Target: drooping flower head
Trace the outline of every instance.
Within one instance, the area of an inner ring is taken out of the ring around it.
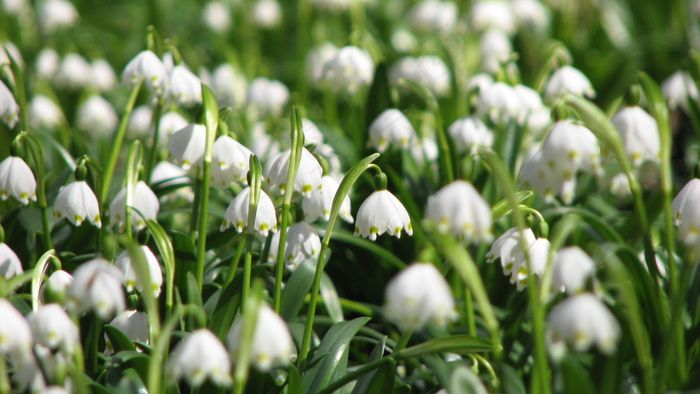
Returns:
[[[385,233],[400,238],[402,230],[411,236],[413,232],[410,218],[406,209],[403,205],[392,193],[385,189],[381,189],[374,192],[362,202],[358,210],[355,223],[355,234],[374,241],[380,235]]]
[[[447,185],[428,198],[425,214],[426,220],[434,223],[439,231],[450,234],[468,243],[475,242],[487,242],[491,240],[491,209],[488,204],[469,182],[458,180]]]
[[[247,230],[249,211],[250,187],[246,187],[235,197],[229,205],[224,215],[224,218],[220,227],[221,232],[233,226],[240,234]],[[277,232],[277,222],[274,204],[270,198],[265,192],[261,190],[255,216],[255,230],[262,236],[266,237],[270,231]]]
[[[174,380],[186,379],[191,386],[196,387],[200,386],[208,379],[217,385],[226,386],[231,384],[229,354],[216,336],[206,329],[198,329],[187,335],[174,349],[168,364],[169,373]]]
[[[9,156],[0,163],[0,199],[5,200],[10,196],[21,202],[22,204],[27,205],[30,201],[36,201],[36,181],[30,168],[22,158],[15,156]]]

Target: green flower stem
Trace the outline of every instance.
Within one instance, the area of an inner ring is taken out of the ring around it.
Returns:
[[[371,167],[372,163],[380,156],[376,153],[368,156],[355,164],[345,176],[341,182],[334,198],[325,234],[322,243],[313,279],[308,313],[305,325],[301,348],[298,361],[299,366],[303,365],[307,358],[310,350],[316,308],[318,300],[321,279],[325,266],[327,252],[335,223],[338,217],[339,211],[343,201],[348,194],[351,187],[357,180],[361,174]]]
[[[8,394],[11,392],[11,388],[8,375],[7,366],[5,358],[0,358],[0,393],[4,394]]]
[[[273,305],[275,312],[280,313],[283,276],[287,234],[287,230],[291,208],[291,202],[294,191],[294,186],[298,170],[300,163],[304,140],[301,118],[297,107],[292,108],[291,123],[291,143],[292,143],[284,192],[284,198],[279,229],[280,233],[276,262],[275,277],[275,285],[273,299]]]
[[[161,393],[160,383],[165,381],[162,371],[163,361],[166,359],[172,333],[180,322],[182,318],[188,315],[192,315],[197,319],[200,326],[204,326],[206,320],[206,316],[203,310],[195,305],[178,305],[174,310],[171,316],[163,326],[160,335],[152,345],[152,352],[149,359],[148,370],[148,392],[156,394]]]
[[[230,267],[226,279],[224,283],[224,288],[232,282],[235,277],[236,271],[238,268],[244,249],[247,244],[247,239],[239,242],[238,247],[237,245],[236,251],[231,261]]]
[[[248,299],[250,291],[251,276],[252,268],[252,253],[248,250],[245,255],[244,261],[244,265],[242,285],[242,289],[241,302],[243,306],[245,302]]]
[[[127,238],[131,241],[133,240],[132,223],[132,217],[131,213],[136,184],[138,180],[138,170],[141,164],[142,149],[140,141],[134,140],[129,149],[126,170],[126,187],[125,210],[125,230]]]
[[[61,270],[61,265],[60,260],[56,257],[55,250],[50,249],[41,256],[35,265],[32,276],[31,289],[32,311],[36,312],[40,305],[40,293],[42,281],[49,266],[49,263],[53,262],[57,270]]]
[[[253,241],[255,229],[255,223],[258,205],[261,191],[262,181],[262,167],[259,161],[255,155],[251,155],[249,161],[249,175],[250,191],[248,205],[248,214],[246,230],[246,252],[244,262],[244,275],[243,280],[241,305],[244,305],[249,296],[252,265],[252,255]]]
[[[149,325],[149,331],[150,343],[155,343],[160,335],[160,322],[158,305],[157,300],[153,293],[152,281],[145,254],[140,246],[129,239],[127,247],[137,279],[141,289],[141,297],[146,309]]]
[[[155,166],[158,155],[158,151],[160,136],[160,120],[162,113],[163,105],[162,98],[159,97],[156,105],[152,122],[154,130],[153,135],[153,139],[152,144],[150,149],[147,163],[145,176],[147,183],[150,183],[151,177],[152,172]]]
[[[204,155],[202,165],[202,176],[199,194],[200,197],[197,221],[198,225],[197,253],[196,268],[196,278],[199,289],[202,290],[206,255],[206,246],[208,219],[209,190],[212,155],[212,147],[216,133],[218,122],[218,106],[215,98],[212,92],[206,85],[202,84],[201,86],[204,110],[204,122],[206,129],[206,134]]]
[[[126,105],[116,133],[112,142],[112,149],[103,173],[103,179],[102,188],[99,197],[99,202],[101,206],[105,203],[108,192],[109,192],[117,161],[125,135],[129,119],[134,107],[142,85],[142,81],[133,87]]]
[[[387,357],[379,358],[368,363],[359,368],[353,370],[342,377],[334,381],[319,391],[318,394],[328,394],[333,393],[347,384],[374,370],[378,370],[382,365],[391,361],[391,356]]]
[[[26,132],[21,132],[18,137],[27,142],[25,145],[29,151],[35,166],[37,174],[37,201],[41,210],[43,239],[45,250],[53,249],[53,246],[51,238],[51,230],[50,219],[45,187],[46,180],[43,153],[41,146],[33,137]]]
[[[242,394],[244,390],[248,377],[253,340],[257,323],[258,311],[262,304],[263,292],[263,282],[257,279],[252,289],[252,295],[241,304],[243,309],[242,315],[243,319],[243,326],[241,336],[240,349],[235,361],[234,378],[234,386],[233,390],[234,394]]]

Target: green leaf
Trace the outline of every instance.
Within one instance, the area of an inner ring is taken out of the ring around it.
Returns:
[[[40,295],[41,283],[44,276],[48,267],[49,262],[55,257],[55,251],[52,249],[43,254],[39,259],[36,264],[32,273],[31,290],[32,310],[36,312],[40,304]]]
[[[286,394],[304,394],[301,378],[298,371],[294,365],[290,364],[288,368],[288,379],[286,389]]]
[[[358,379],[353,389],[352,394],[361,394],[366,393],[374,375],[376,374],[376,371],[372,371]],[[386,349],[386,344],[387,338],[385,335],[375,346],[369,356],[367,363],[377,360],[383,357]]]
[[[394,392],[394,386],[396,370],[395,362],[391,359],[387,359],[386,362],[383,362],[376,372],[365,393],[370,394],[385,394]]]
[[[487,394],[488,392],[479,378],[471,369],[465,366],[459,366],[453,370],[450,376],[450,382],[448,392],[451,394]]]
[[[330,277],[324,272],[322,275],[320,287],[320,294],[327,312],[333,322],[336,323],[344,320],[343,312],[337,291]]]
[[[503,199],[495,204],[492,208],[492,217],[494,222],[511,211],[508,199]],[[515,199],[518,204],[522,204],[532,196],[534,195],[533,191],[527,190],[518,191],[515,195]]]
[[[204,155],[204,161],[211,162],[212,149],[211,148],[215,139],[218,123],[219,111],[217,102],[215,96],[207,85],[201,83],[202,98],[202,102],[204,109],[204,124],[207,130],[207,139],[205,147],[206,147]]]
[[[173,247],[169,237],[161,225],[152,219],[150,219],[145,221],[148,230],[155,243],[165,267],[166,287],[166,307],[169,312],[172,309],[173,301],[174,281],[175,273],[175,259]]]
[[[282,292],[280,315],[288,322],[295,320],[297,315],[305,300],[307,294],[312,285],[315,265],[307,262],[302,262],[292,274],[286,284]]]
[[[202,294],[200,293],[199,288],[196,277],[192,272],[187,272],[187,302],[198,306],[203,308]]]
[[[518,373],[514,368],[507,364],[501,364],[499,371],[499,375],[501,384],[502,392],[505,394],[526,394],[526,390],[521,378]]]
[[[487,352],[493,350],[493,346],[490,341],[482,338],[474,337],[467,335],[456,335],[440,338],[432,339],[417,345],[407,348],[401,350],[393,355],[396,359],[400,360],[418,357],[431,354],[440,353],[448,353],[467,354],[477,352]]]
[[[304,392],[311,394],[315,393],[333,381],[346,374],[350,341],[363,326],[369,322],[370,318],[358,318],[353,320],[337,323],[330,328],[324,337],[310,362],[312,364],[319,360],[317,364],[304,373],[303,380]]]
[[[562,360],[560,367],[561,367],[564,386],[564,391],[568,394],[587,394],[596,392],[595,388],[592,383],[591,377],[585,369],[576,359],[569,355]]]
[[[110,325],[104,325],[105,334],[106,334],[115,352],[128,351],[135,351],[136,348],[130,339],[123,333],[115,327]]]

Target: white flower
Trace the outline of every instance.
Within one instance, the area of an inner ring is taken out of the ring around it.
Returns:
[[[29,105],[29,117],[30,125],[35,128],[41,128],[52,129],[58,127],[63,121],[63,114],[59,106],[54,101],[47,97],[42,95],[35,95],[32,99]]]
[[[309,119],[303,117],[302,122],[302,129],[304,136],[304,145],[308,145],[312,144],[317,146],[315,147],[317,148],[324,143],[324,135],[315,123]],[[288,143],[289,141],[290,133],[288,129],[288,132],[284,135]]]
[[[39,22],[39,26],[42,31],[46,33],[51,33],[61,28],[72,26],[77,21],[78,17],[77,11],[71,2],[66,0],[44,0],[38,4],[37,15]]]
[[[245,103],[246,97],[246,80],[244,74],[229,64],[222,64],[215,69],[211,76],[210,86],[221,106],[229,106],[233,108],[239,108]]]
[[[144,50],[135,56],[125,67],[122,78],[127,84],[134,85],[142,81],[146,86],[156,94],[161,94],[168,80],[168,75],[166,67],[156,54],[148,50]]]
[[[169,74],[169,82],[167,92],[168,98],[181,105],[186,106],[191,106],[202,102],[201,85],[200,79],[187,68],[183,63],[174,67]]]
[[[437,269],[431,263],[413,263],[391,279],[386,288],[385,295],[384,314],[386,318],[396,324],[402,330],[417,330],[422,328],[430,322],[440,325],[444,325],[455,318],[455,304],[447,282]]]
[[[9,156],[0,162],[0,199],[5,200],[10,196],[16,199],[26,206],[30,201],[36,201],[36,181],[31,169],[22,158],[15,156]]]
[[[147,105],[142,105],[134,108],[129,118],[127,131],[127,135],[133,138],[147,138],[151,133],[153,113],[152,109]]]
[[[449,126],[448,132],[459,151],[466,151],[473,155],[477,153],[480,148],[491,148],[494,140],[494,136],[492,132],[478,117],[471,116],[458,119]]]
[[[287,242],[285,252],[285,262],[290,269],[294,269],[305,260],[317,258],[321,248],[321,240],[316,230],[305,222],[299,222],[290,226],[287,232]]]
[[[359,208],[356,216],[355,231],[355,235],[359,235],[374,241],[378,235],[382,235],[386,232],[390,235],[400,238],[402,229],[410,236],[413,232],[410,217],[402,204],[393,194],[386,190],[377,190],[365,199]]]
[[[439,155],[438,147],[434,137],[431,136],[418,139],[411,147],[411,154],[418,165],[423,167],[427,162],[431,168],[437,168],[435,165]]]
[[[495,29],[500,30],[510,35],[515,31],[515,22],[514,17],[508,3],[504,1],[492,0],[478,1],[473,4],[471,11],[471,27],[477,31],[483,31],[491,29]]]
[[[323,169],[316,159],[306,148],[302,148],[301,153],[301,157],[293,189],[308,198],[314,190],[320,188],[322,183],[321,180],[323,173]],[[281,191],[285,190],[286,186],[288,170],[291,154],[291,150],[288,150],[278,155],[267,172],[267,182]]]
[[[42,288],[43,299],[47,302],[53,302],[60,301],[61,303],[65,300],[65,296],[67,289],[73,281],[73,277],[68,272],[61,270],[57,270],[49,276]]]
[[[688,107],[688,101],[690,100],[697,101],[699,96],[697,86],[689,73],[682,71],[677,71],[666,79],[661,86],[663,94],[668,102],[669,107],[673,110],[680,108],[687,111]]]
[[[231,382],[230,372],[230,362],[228,353],[217,337],[206,329],[198,329],[186,336],[176,347],[169,362],[169,372],[174,380],[186,379],[191,386],[198,387],[208,379],[218,385],[228,386]]]
[[[85,181],[74,181],[60,189],[54,205],[54,216],[58,219],[66,218],[76,226],[80,226],[84,220],[87,220],[99,229],[101,226],[101,222],[99,208],[97,198],[89,186]]]
[[[249,170],[249,158],[253,153],[249,149],[232,138],[228,136],[220,136],[214,143],[212,149],[212,178],[217,185],[223,188],[227,187],[233,182],[246,182],[247,174]]]
[[[615,196],[621,199],[631,196],[631,190],[629,185],[629,181],[625,173],[618,173],[610,179],[610,192]]]
[[[407,118],[400,110],[391,108],[383,111],[371,124],[369,128],[369,138],[368,145],[376,149],[377,151],[382,152],[390,145],[394,145],[405,150],[414,141],[416,132]]]
[[[2,9],[10,15],[19,16],[27,9],[28,5],[28,0],[4,0],[0,3],[2,3]]]
[[[107,91],[113,89],[116,84],[116,77],[114,71],[109,63],[103,59],[99,59],[92,62],[91,69],[90,86],[91,86],[99,91]]]
[[[159,143],[170,139],[171,136],[177,131],[185,127],[190,123],[186,120],[183,116],[176,112],[172,111],[166,113],[161,116],[159,123]]]
[[[389,79],[394,86],[402,79],[413,82],[424,87],[435,96],[443,96],[449,93],[451,88],[451,75],[449,70],[443,61],[438,56],[420,56],[416,57],[405,57],[401,59],[392,66],[389,73]]]
[[[334,58],[338,50],[338,48],[329,42],[324,42],[324,43],[310,50],[306,62],[306,74],[312,84],[317,86],[325,82],[331,83],[332,81],[324,81],[324,71],[326,67],[326,64]]]
[[[581,290],[585,287],[587,279],[592,277],[595,272],[596,266],[594,261],[579,247],[574,246],[560,249],[557,253],[553,263],[552,274],[552,288],[558,291],[565,291],[569,294],[574,294]]]
[[[392,34],[390,41],[393,48],[398,52],[410,52],[414,51],[418,44],[415,36],[409,31],[402,28],[400,28],[395,30]]]
[[[564,65],[553,73],[549,79],[545,87],[545,96],[549,103],[553,103],[567,94],[572,94],[577,96],[594,97],[595,93],[589,80],[580,70],[568,65]]]
[[[133,265],[132,258],[128,251],[122,251],[117,257],[115,261],[115,265],[122,273],[127,291],[132,292],[135,288],[142,292],[144,291],[140,282],[143,282],[137,277],[138,273],[137,270]],[[158,297],[161,291],[163,279],[161,268],[159,263],[156,257],[148,246],[142,245],[140,248],[145,257],[149,273],[150,285],[148,290],[152,291],[154,296]]]
[[[240,233],[243,233],[247,228],[249,212],[250,188],[246,186],[232,201],[227,208],[219,231],[223,231],[232,226]],[[255,230],[265,237],[268,235],[269,231],[276,232],[277,224],[275,209],[273,202],[267,194],[261,189],[255,219]]]
[[[151,177],[151,183],[160,187],[165,187],[188,182],[187,172],[180,167],[168,162],[164,161],[157,164],[153,170]]]
[[[549,20],[550,18],[549,11],[539,0],[515,0],[510,3],[512,13],[519,28],[531,28],[537,31],[544,31],[549,25]]]
[[[323,79],[328,82],[330,87],[336,91],[354,94],[371,83],[374,73],[374,66],[372,58],[367,51],[354,46],[345,46],[337,51],[333,57],[326,63],[324,68]]]
[[[445,186],[428,198],[426,205],[425,218],[437,226],[438,231],[450,234],[468,243],[475,242],[489,242],[492,238],[491,227],[492,223],[490,206],[470,183],[461,180],[457,180]]]
[[[262,115],[269,114],[279,114],[287,103],[289,99],[289,90],[282,82],[261,77],[252,81],[247,90],[246,96],[246,100],[249,106]]]
[[[65,55],[55,75],[54,80],[57,85],[69,89],[76,90],[85,87],[90,83],[91,75],[91,69],[90,65],[81,55],[74,53]]]
[[[0,298],[0,316],[3,316],[0,320],[0,355],[27,355],[31,352],[32,338],[31,330],[27,322],[20,312],[8,301],[4,298]]]
[[[58,70],[60,62],[60,58],[58,54],[54,49],[50,48],[44,48],[38,53],[35,63],[35,67],[37,75],[42,78],[50,80],[54,77]]]
[[[491,84],[484,84],[480,87],[477,100],[476,111],[479,116],[489,118],[495,123],[499,125],[503,125],[512,120],[519,122],[522,117],[522,105],[518,96],[513,87],[502,82],[495,82]]]
[[[99,95],[93,95],[79,106],[77,116],[77,127],[81,129],[96,134],[94,135],[109,137],[119,124],[119,119],[114,109],[110,103]]]
[[[279,246],[279,244],[280,236],[281,232],[274,232],[271,237],[270,245],[267,262],[270,263],[276,263]]]
[[[14,252],[8,245],[3,242],[0,242],[0,276],[8,279],[16,275],[23,273],[23,270],[21,262],[18,257]]]
[[[679,227],[679,234],[681,239],[687,244],[694,247],[697,250],[700,246],[700,209],[697,208],[700,206],[700,179],[692,179],[681,189],[672,202],[672,207],[675,218],[675,225]]]
[[[468,80],[466,90],[470,92],[475,90],[480,91],[486,88],[494,83],[493,77],[489,74],[484,73],[480,73],[474,75]]]
[[[499,71],[501,64],[509,60],[512,53],[512,46],[509,38],[507,34],[501,30],[494,29],[490,29],[483,34],[480,41],[480,49],[482,60],[481,62],[483,70],[488,72],[495,73]]]
[[[202,14],[202,21],[212,30],[219,33],[227,32],[231,25],[231,21],[230,12],[227,5],[220,1],[209,1],[204,7]]]
[[[68,304],[71,309],[80,314],[93,310],[103,321],[125,309],[125,301],[122,286],[122,274],[118,269],[102,258],[96,258],[80,265],[74,273],[73,280],[69,287],[67,292]]]
[[[279,4],[276,0],[257,0],[253,6],[251,13],[252,13],[252,19],[257,26],[266,29],[270,29],[280,24],[282,17],[282,10]]]
[[[146,183],[142,181],[138,181],[134,188],[131,210],[132,222],[138,230],[146,226],[145,220],[155,220],[159,211],[160,205],[157,197]],[[126,188],[122,188],[112,201],[109,210],[112,224],[116,226],[123,226],[125,218]]]
[[[630,106],[621,110],[613,117],[612,122],[620,135],[625,150],[633,165],[638,166],[645,161],[659,161],[660,141],[658,127],[655,119],[640,107],[636,106]]]
[[[491,262],[500,259],[501,264],[504,275],[509,276],[513,274],[522,250],[520,239],[520,231],[516,228],[511,228],[502,234],[492,245],[486,256],[487,261]],[[534,243],[536,239],[532,230],[528,228],[524,230],[522,234],[524,242],[523,243],[528,246]]]
[[[540,277],[544,272],[550,247],[550,242],[544,238],[538,238],[527,246],[527,258],[525,252],[522,248],[518,247],[516,251],[515,262],[512,269],[510,282],[516,285],[517,289],[520,291],[527,285],[530,274],[533,273]]]
[[[577,351],[587,351],[594,343],[602,353],[611,354],[615,351],[620,332],[620,327],[614,316],[600,300],[591,294],[585,293],[572,296],[553,308],[548,317],[548,325],[547,336],[552,356],[556,359],[560,359],[565,353],[565,343],[569,343]]]
[[[265,163],[270,164],[273,162],[269,159],[276,159],[280,152],[280,146],[278,141],[266,132],[266,126],[264,122],[256,122],[252,128],[252,139],[250,142],[250,149]]]
[[[274,366],[280,366],[287,365],[292,357],[295,353],[294,343],[289,330],[283,319],[278,315],[266,304],[262,304],[257,312],[257,318],[251,346],[251,362],[259,371],[268,371]],[[239,317],[233,324],[227,336],[227,344],[233,358],[236,359],[240,351],[244,321],[243,317]]]
[[[19,107],[13,95],[6,85],[0,80],[0,119],[6,123],[10,128],[13,128],[17,122],[19,118]]]
[[[409,19],[410,25],[415,29],[420,31],[435,32],[447,32],[453,29],[457,23],[458,13],[457,5],[453,1],[431,0],[423,0],[417,4],[410,10]]]
[[[117,315],[109,324],[119,330],[128,338],[133,341],[137,341],[148,344],[149,342],[149,333],[148,318],[146,313],[133,310],[125,310]]]
[[[60,350],[66,353],[71,354],[80,342],[80,338],[78,328],[73,322],[62,308],[57,304],[47,304],[39,307],[36,311],[29,315],[27,319],[31,329],[34,340],[36,343],[52,350]]]
[[[198,166],[203,159],[206,140],[206,129],[204,125],[198,124],[188,124],[188,125],[173,133],[168,142],[168,150],[174,162],[180,165],[183,169],[188,170],[193,166]]]
[[[302,199],[302,208],[307,221],[312,222],[320,217],[325,220],[329,219],[333,201],[338,190],[339,184],[336,180],[329,176],[323,176],[321,179],[321,187],[312,191],[311,195]],[[352,223],[353,219],[351,212],[351,203],[349,197],[345,196],[339,211],[339,216],[347,222]]]

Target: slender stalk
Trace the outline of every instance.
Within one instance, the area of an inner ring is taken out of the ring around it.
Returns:
[[[10,385],[8,375],[7,366],[6,362],[4,358],[0,357],[0,393],[5,394],[9,394],[11,386]]]
[[[246,240],[239,242],[238,246],[234,255],[231,261],[230,268],[224,283],[224,287],[228,286],[233,280],[241,258],[243,254],[244,249],[247,244]]]
[[[157,101],[156,107],[154,112],[153,121],[153,128],[154,128],[152,145],[150,149],[147,163],[145,176],[147,183],[150,183],[151,177],[152,172],[155,166],[158,155],[158,149],[160,137],[160,120],[162,112],[163,103],[162,102],[162,98],[159,97]]]
[[[99,198],[100,205],[103,205],[105,201],[110,188],[117,161],[125,135],[129,119],[134,107],[140,91],[142,84],[140,81],[132,90],[126,105],[116,133],[112,142],[112,149],[103,173],[103,180],[102,187]]]
[[[257,280],[253,287],[251,296],[247,299],[242,308],[243,326],[241,332],[240,345],[240,349],[235,361],[234,380],[234,387],[233,392],[236,394],[242,394],[244,390],[248,377],[252,346],[254,336],[258,318],[258,311],[262,303],[262,298],[263,286],[261,280]]]
[[[244,262],[244,267],[242,288],[241,305],[245,305],[245,303],[249,296],[250,292],[250,288],[252,267],[252,253],[248,250],[245,255]]]
[[[43,152],[40,145],[28,134],[25,132],[19,135],[24,137],[27,142],[26,145],[34,162],[37,173],[37,201],[41,210],[42,224],[42,236],[45,250],[53,249],[53,246],[51,238],[51,228],[49,216],[49,211],[46,196],[45,184],[46,180],[44,164]]]
[[[324,388],[319,391],[318,394],[329,394],[334,392],[347,384],[372,371],[378,369],[381,365],[390,361],[389,357],[383,357],[370,362],[357,369],[350,371],[342,377],[334,381]]]

